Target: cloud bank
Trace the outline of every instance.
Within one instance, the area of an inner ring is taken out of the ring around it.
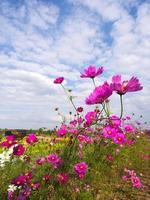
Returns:
[[[107,79],[111,80],[111,76],[115,74],[123,74],[124,79],[129,79],[132,75],[137,76],[144,87],[143,91],[132,94],[126,95],[124,99],[126,111],[129,114],[133,112],[138,116],[143,115],[143,121],[150,122],[149,117],[150,110],[149,101],[150,97],[149,92],[150,91],[149,78],[150,69],[149,65],[150,61],[150,26],[148,25],[150,20],[150,4],[148,1],[132,0],[109,0],[105,1],[99,0],[64,0],[58,3],[60,1],[47,1],[35,0],[13,1],[7,0],[0,3],[0,99],[0,128],[39,128],[44,126],[52,128],[59,123],[60,119],[54,111],[55,107],[59,107],[62,113],[67,114],[72,110],[70,103],[65,103],[67,100],[60,88],[53,84],[53,79],[58,76],[65,76],[65,85],[69,88],[73,89],[73,94],[78,97],[75,100],[77,104],[84,105],[84,100],[86,96],[92,90],[92,86],[88,80],[80,80],[80,72],[88,65],[105,66],[105,76],[98,79],[97,84],[102,82]],[[119,113],[119,100],[117,95],[113,95],[112,108],[115,113]]]

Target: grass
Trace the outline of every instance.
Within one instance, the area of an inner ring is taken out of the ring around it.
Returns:
[[[88,171],[85,177],[84,181],[79,180],[75,175],[73,169],[74,164],[79,161],[72,151],[69,158],[66,156],[70,150],[70,147],[68,143],[59,141],[54,145],[50,145],[48,140],[42,140],[33,146],[27,147],[26,155],[30,156],[30,161],[26,162],[22,161],[18,158],[13,162],[9,162],[2,168],[0,168],[0,175],[1,179],[0,188],[0,199],[4,200],[7,199],[7,189],[12,179],[18,176],[24,172],[33,171],[33,182],[40,182],[41,188],[38,190],[33,191],[28,199],[35,200],[83,200],[130,200],[128,199],[138,200],[136,199],[146,200],[150,199],[149,186],[150,188],[149,181],[150,174],[149,169],[150,163],[148,159],[142,159],[142,156],[147,154],[148,150],[150,150],[150,145],[149,138],[145,135],[141,135],[137,140],[136,144],[132,146],[118,147],[118,145],[112,144],[109,142],[104,145],[103,144],[87,145],[84,146],[83,157],[82,159],[88,164]],[[35,167],[35,163],[36,159],[42,156],[45,156],[56,151],[60,156],[61,156],[65,163],[66,164],[55,170],[47,163],[41,166]],[[121,179],[124,174],[124,168],[134,169],[137,173],[145,187],[142,191],[135,188],[132,188],[131,183],[126,182]],[[70,179],[67,185],[59,185],[55,178],[59,171],[64,171],[69,173]],[[50,174],[53,178],[46,184],[41,178],[46,174]],[[114,159],[113,161],[108,161],[105,156],[111,153]],[[71,149],[76,152],[77,149]]]

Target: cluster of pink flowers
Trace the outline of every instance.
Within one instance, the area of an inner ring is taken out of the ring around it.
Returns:
[[[122,118],[123,107],[122,107],[120,118],[114,115],[110,116],[109,103],[109,98],[114,92],[120,95],[120,101],[122,106],[122,96],[128,92],[132,92],[142,90],[142,87],[139,81],[136,77],[132,77],[131,79],[123,81],[120,75],[113,76],[110,83],[106,81],[101,85],[96,86],[95,82],[95,78],[103,73],[104,69],[103,67],[88,66],[81,74],[80,78],[89,78],[93,81],[94,89],[85,101],[87,105],[92,105],[96,104],[96,108],[92,111],[88,112],[84,115],[83,111],[84,111],[83,107],[76,107],[73,101],[73,96],[71,96],[71,91],[66,89],[63,84],[64,77],[59,77],[54,80],[54,83],[62,86],[75,111],[74,117],[72,120],[72,112],[70,112],[70,122],[68,123],[63,121],[60,127],[55,129],[57,137],[66,137],[70,136],[70,139],[68,143],[68,148],[66,153],[68,161],[66,162],[59,156],[62,152],[58,150],[50,154],[37,159],[32,167],[32,171],[14,178],[10,183],[19,188],[17,192],[18,196],[17,199],[27,199],[32,190],[40,189],[41,183],[48,184],[52,178],[61,185],[64,185],[68,183],[72,184],[70,180],[73,173],[81,180],[84,179],[90,165],[83,161],[84,153],[83,148],[90,144],[97,145],[103,145],[107,147],[109,144],[115,146],[114,143],[118,145],[116,151],[116,155],[120,153],[120,149],[124,147],[126,144],[130,146],[134,144],[135,140],[131,137],[136,130],[135,126],[125,121],[130,119],[130,117]],[[1,142],[1,146],[8,148],[13,147],[13,155],[20,156],[24,154],[25,150],[25,146],[17,142],[14,136],[8,136],[5,141]],[[133,170],[125,170],[126,174],[122,179],[126,181],[131,181],[133,188],[142,188],[143,186],[139,178]],[[32,173],[38,168],[42,166],[47,165],[54,171],[52,175],[48,173],[42,175],[41,182],[33,182]],[[34,144],[38,142],[38,137],[32,133],[26,136],[26,140],[27,146]],[[103,156],[107,164],[112,164],[115,158],[114,154],[110,152]],[[78,162],[72,168],[72,163],[68,162],[77,155]],[[9,200],[13,199],[13,194],[12,192],[8,194]],[[102,109],[99,108],[97,104],[101,104]],[[87,185],[85,190],[89,190],[89,185]],[[76,192],[80,191],[76,186]],[[53,141],[58,142],[55,137]],[[65,171],[69,168],[68,172]]]
[[[113,142],[119,145],[121,145],[125,143],[126,141],[126,136],[123,132],[121,128],[121,121],[117,116],[114,116],[110,117],[110,123],[109,125],[105,125],[103,129],[103,134],[105,138],[109,138],[113,140]]]
[[[125,170],[126,175],[121,178],[125,181],[131,181],[132,185],[134,188],[138,188],[139,189],[144,187],[140,180],[140,178],[139,178],[134,170],[125,169],[124,172]]]
[[[62,137],[66,135],[67,133],[67,126],[63,124],[60,128],[60,129],[56,131],[56,133],[58,137]]]
[[[91,144],[93,141],[94,140],[90,137],[86,135],[83,135],[79,134],[77,138],[79,142],[83,143],[87,143]]]
[[[13,147],[13,155],[17,156],[19,157],[23,155],[25,151],[25,148],[23,144],[18,144],[14,135],[10,135],[12,136],[7,136],[5,141],[4,139],[4,141],[0,143],[1,146],[7,148]],[[39,141],[38,140],[38,139],[35,134],[29,134],[26,138],[27,145],[28,144],[32,144]]]
[[[93,92],[86,98],[86,104],[90,105],[95,104],[101,104],[105,101],[112,95],[113,91],[117,92],[119,95],[123,95],[128,92],[133,92],[138,91],[143,89],[143,88],[136,77],[132,77],[129,81],[122,81],[120,75],[117,75],[112,77],[112,82],[113,83],[109,84],[106,82],[104,82],[104,84],[95,88]],[[96,69],[96,67],[92,66],[93,67],[89,66],[88,68],[84,70],[84,74],[81,75],[82,78],[94,78],[99,75],[103,72],[103,68],[99,68],[97,72]]]

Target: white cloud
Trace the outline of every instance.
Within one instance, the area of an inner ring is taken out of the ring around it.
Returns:
[[[121,73],[126,80],[133,75],[137,75],[144,86],[144,90],[135,94],[130,94],[125,97],[125,106],[128,112],[132,111],[138,114],[145,113],[145,120],[149,120],[148,112],[150,112],[149,107],[149,68],[150,58],[149,54],[150,44],[150,30],[148,24],[150,20],[150,4],[146,3],[140,4],[137,0],[119,1],[110,0],[106,1],[96,0],[91,1],[87,0],[83,1],[79,0],[68,0],[72,9],[64,17],[59,5],[55,5],[34,0],[35,1],[26,1],[20,6],[16,7],[11,4],[6,3],[1,3],[0,26],[0,43],[1,47],[0,60],[0,94],[1,102],[0,127],[38,128],[42,126],[53,127],[57,124],[57,118],[54,111],[54,107],[60,107],[62,112],[67,114],[71,107],[70,103],[65,103],[67,100],[60,87],[53,84],[53,77],[62,76],[66,78],[65,85],[75,90],[72,94],[79,97],[74,100],[78,104],[83,105],[85,97],[92,89],[92,85],[86,80],[80,80],[80,71],[89,64],[106,66],[106,77],[97,79],[97,84],[101,84],[106,78],[111,79],[111,75],[115,73]],[[112,105],[114,112],[119,114],[118,97],[114,94]],[[133,5],[137,10],[136,17],[134,17],[128,12]],[[109,26],[109,30],[105,31],[106,25]],[[112,41],[106,41],[110,36]]]

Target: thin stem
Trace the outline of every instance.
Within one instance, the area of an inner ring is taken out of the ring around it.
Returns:
[[[96,84],[94,78],[92,78],[93,83],[95,88],[96,88]]]
[[[106,108],[105,110],[105,104],[102,103],[102,106],[104,110],[107,117],[109,117],[109,113],[108,115]]]
[[[122,118],[123,114],[123,99],[121,94],[120,96],[120,101],[121,109],[120,120]]]
[[[76,112],[77,112],[76,106],[74,104],[72,100],[71,96],[69,96],[64,86],[61,84],[62,87],[65,93],[73,106]]]
[[[107,115],[110,116],[110,111],[109,102],[110,101],[106,102],[106,107]]]

